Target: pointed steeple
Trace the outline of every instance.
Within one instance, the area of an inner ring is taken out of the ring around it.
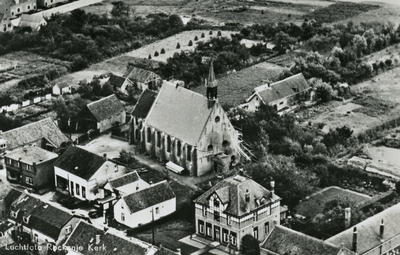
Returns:
[[[210,67],[208,77],[206,81],[205,80],[207,98],[208,100],[213,101],[217,100],[218,94],[218,87],[217,82],[214,71],[213,64],[213,60],[211,59],[210,63]]]
[[[208,77],[206,86],[209,87],[216,87],[217,85],[217,79],[216,81],[213,65],[213,60],[211,60],[210,63],[210,65]]]

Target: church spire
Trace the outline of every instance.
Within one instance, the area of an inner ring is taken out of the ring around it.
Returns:
[[[211,58],[209,72],[208,77],[206,81],[206,87],[207,99],[213,101],[215,101],[217,98],[217,88],[218,88],[213,66],[213,61]]]

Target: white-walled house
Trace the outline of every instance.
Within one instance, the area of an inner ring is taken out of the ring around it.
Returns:
[[[60,82],[62,83],[58,83],[53,86],[52,91],[53,95],[59,95],[72,93],[72,86],[65,82]]]
[[[134,172],[128,173],[126,174],[116,178],[109,180],[107,184],[105,185],[104,189],[108,190],[113,193],[115,197],[119,197],[124,196],[143,189],[150,187],[150,184],[146,182],[142,179],[140,177],[136,171],[132,171]]]
[[[305,80],[304,75],[300,73],[292,76],[280,81],[270,84],[265,84],[254,89],[256,91],[247,99],[245,103],[239,106],[239,107],[251,112],[257,111],[262,103],[266,105],[273,106],[278,112],[297,103],[308,99],[311,88],[307,81]]]
[[[145,224],[149,223],[169,215],[176,211],[176,197],[168,182],[166,181],[162,181],[143,189],[122,197],[114,204],[114,219],[120,223],[132,228],[138,227]]]
[[[71,146],[62,154],[54,164],[55,180],[56,189],[62,193],[66,193],[81,200],[88,200],[90,201],[104,198],[111,193],[107,191],[104,188],[108,180],[118,177],[126,173],[126,167],[119,165],[108,160],[106,156],[102,157],[78,147]]]

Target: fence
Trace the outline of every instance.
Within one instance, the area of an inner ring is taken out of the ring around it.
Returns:
[[[7,112],[12,112],[18,109],[26,107],[32,104],[36,104],[39,103],[43,101],[50,100],[52,99],[52,95],[51,94],[47,94],[43,97],[37,97],[32,100],[26,100],[21,102],[21,104],[13,104],[6,106],[2,106],[0,109],[0,113]]]

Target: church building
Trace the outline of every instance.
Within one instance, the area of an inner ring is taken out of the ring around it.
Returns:
[[[189,171],[191,176],[200,176],[217,168],[222,161],[225,168],[237,163],[244,154],[240,145],[239,133],[231,124],[226,113],[218,102],[217,83],[211,62],[209,75],[206,81],[207,97],[175,84],[164,82],[157,96],[152,92],[144,91],[132,114],[130,141],[140,147],[143,152],[147,152],[151,156],[156,157],[161,161],[171,161]]]

